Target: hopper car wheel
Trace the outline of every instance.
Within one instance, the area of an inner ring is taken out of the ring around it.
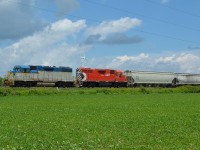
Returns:
[[[179,83],[178,79],[176,78],[174,78],[172,82],[172,85],[173,87],[177,85],[177,83]]]

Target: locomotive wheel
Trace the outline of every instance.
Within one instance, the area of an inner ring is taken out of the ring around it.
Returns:
[[[62,82],[62,87],[65,88],[66,87],[65,82]]]

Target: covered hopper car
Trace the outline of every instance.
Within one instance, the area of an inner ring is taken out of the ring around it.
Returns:
[[[177,85],[199,85],[200,83],[200,74],[188,74],[178,73],[176,74],[177,78]]]
[[[124,72],[126,77],[128,81],[128,86],[133,87],[140,85],[147,86],[162,86],[166,87],[175,86],[177,82],[177,77],[175,73],[169,72],[159,72],[141,71],[132,71],[128,70]]]

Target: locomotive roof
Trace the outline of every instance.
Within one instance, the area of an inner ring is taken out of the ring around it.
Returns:
[[[98,68],[87,68],[81,67],[77,69],[91,70],[97,70],[102,71],[100,70],[104,71],[107,70],[111,70],[119,72],[122,72],[122,70],[118,70],[105,68],[106,69]]]
[[[13,67],[16,68],[22,68],[26,69],[31,68],[29,66],[17,65]]]
[[[196,75],[200,76],[200,74],[196,74],[186,73],[176,73],[177,75],[188,76],[198,76]]]
[[[123,72],[134,72],[147,73],[163,73],[174,74],[174,72],[163,72],[149,71],[145,71],[131,70],[126,70]]]

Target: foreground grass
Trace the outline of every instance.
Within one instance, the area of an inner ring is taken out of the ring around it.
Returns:
[[[184,94],[182,93],[170,94],[101,94],[89,94],[49,95],[37,96],[38,95],[25,96],[12,96],[0,97],[0,149],[198,149],[200,146],[200,94]]]

